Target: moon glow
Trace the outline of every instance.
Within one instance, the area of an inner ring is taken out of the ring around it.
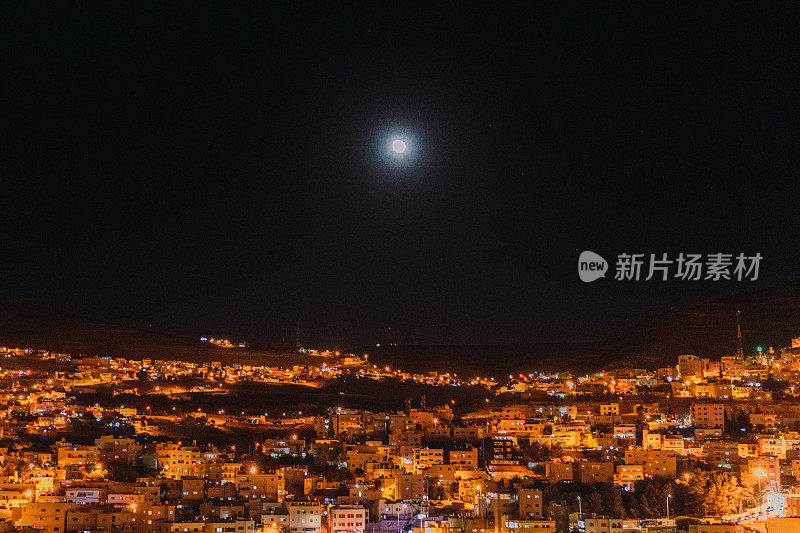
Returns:
[[[392,151],[397,154],[402,154],[406,152],[407,148],[407,143],[400,139],[396,139],[392,141],[391,146]]]

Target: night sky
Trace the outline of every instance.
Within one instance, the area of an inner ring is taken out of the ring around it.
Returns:
[[[3,115],[0,154],[1,215],[0,301],[27,303],[194,337],[206,334],[292,346],[298,322],[304,345],[335,346],[378,343],[497,343],[597,339],[669,305],[798,281],[800,112],[798,12],[757,4],[652,7],[640,12],[598,4],[557,11],[485,4],[402,3],[365,4],[353,10],[310,2],[282,10],[223,3],[143,6],[81,3],[4,15]],[[578,252],[589,249],[613,261],[617,253],[741,252],[764,255],[759,282],[581,282],[576,274]],[[387,155],[386,144],[395,134],[408,138],[412,153],[399,163]]]

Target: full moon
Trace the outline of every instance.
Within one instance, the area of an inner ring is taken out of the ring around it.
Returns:
[[[397,154],[403,154],[407,150],[407,146],[406,142],[400,139],[396,139],[392,141],[391,146],[392,151]]]

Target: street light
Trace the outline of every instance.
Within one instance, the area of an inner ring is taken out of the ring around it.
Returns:
[[[666,518],[668,522],[669,520],[669,503],[671,496],[671,494],[668,494],[666,500]]]
[[[582,520],[581,519],[582,511],[582,507],[581,496],[579,495],[578,494],[577,498],[579,506],[579,510],[578,521]]]
[[[758,477],[759,485],[759,501],[760,499],[759,508],[759,517],[762,516],[764,499],[763,497],[762,484],[762,478],[766,476],[766,473],[761,470],[758,470],[753,473]]]

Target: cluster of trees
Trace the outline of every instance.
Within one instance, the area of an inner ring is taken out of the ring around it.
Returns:
[[[527,442],[520,442],[521,458],[528,463],[534,463],[543,462],[563,456],[563,448],[559,445],[551,447],[535,441]]]
[[[584,515],[592,514],[620,518],[653,518],[665,516],[667,495],[673,494],[670,504],[671,514],[673,509],[675,488],[674,480],[667,478],[653,478],[637,482],[633,489],[629,491],[604,483],[583,484],[579,483],[560,483],[541,486],[545,503],[552,502],[563,505],[572,513],[579,510],[578,498],[582,499],[580,507]]]
[[[708,472],[701,470],[696,470],[690,475],[687,485],[687,505],[692,514],[707,514],[717,516],[726,515],[741,511],[745,502],[751,500],[754,495],[752,487],[740,484],[736,476],[726,472]]]
[[[670,515],[709,516],[721,516],[738,512],[754,499],[753,488],[740,483],[736,476],[726,472],[710,472],[695,470],[689,476],[688,481],[676,482],[673,478],[657,477],[637,481],[631,490],[626,490],[603,483],[591,484],[560,483],[542,486],[544,501],[565,505],[571,513],[579,511],[578,498],[579,496],[583,514],[593,514],[619,518],[657,518],[666,516],[667,499],[669,499]]]
[[[652,518],[665,516],[667,496],[674,493],[674,484],[666,478],[654,478],[637,482],[633,489],[629,491],[607,484],[579,484],[570,486],[562,484],[555,484],[544,487],[543,494],[545,501],[554,501],[558,503],[567,503],[572,512],[578,511],[577,497],[581,497],[581,509],[584,514],[592,514],[620,518]]]

